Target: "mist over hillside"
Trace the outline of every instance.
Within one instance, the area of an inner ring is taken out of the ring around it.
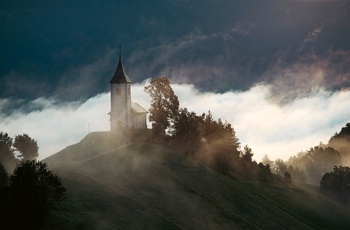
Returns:
[[[131,136],[120,133],[104,132],[90,133],[82,141],[63,150],[45,160],[49,165],[61,178],[67,189],[67,200],[63,203],[62,208],[54,212],[48,222],[45,229],[55,229],[56,225],[60,229],[70,229],[75,228],[94,229],[98,228],[107,229],[123,228],[142,229],[265,229],[269,228],[278,229],[327,229],[331,228],[346,229],[349,225],[349,207],[327,198],[318,192],[317,187],[304,185],[296,183],[289,184],[277,178],[274,184],[238,181],[218,173],[182,153],[180,148],[173,150],[158,144],[153,144],[147,141],[147,133],[139,132]]]

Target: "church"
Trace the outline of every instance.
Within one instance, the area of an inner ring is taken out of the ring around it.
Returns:
[[[111,105],[110,118],[110,127],[111,131],[121,131],[127,129],[147,129],[147,123],[146,119],[147,111],[143,107],[138,104],[131,101],[131,81],[125,71],[121,58],[121,50],[119,53],[119,60],[117,68],[110,82]]]

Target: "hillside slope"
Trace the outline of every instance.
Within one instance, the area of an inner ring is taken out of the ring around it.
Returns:
[[[350,211],[348,207],[342,205],[319,194],[316,188],[298,185],[272,185],[249,182],[239,182],[215,172],[198,163],[194,162],[177,151],[171,150],[159,145],[143,142],[141,137],[134,139],[132,143],[121,134],[115,134],[107,132],[90,134],[79,143],[67,148],[45,160],[49,165],[61,178],[67,189],[67,197],[61,209],[53,212],[47,225],[47,229],[91,229],[268,229],[347,229],[350,225]]]

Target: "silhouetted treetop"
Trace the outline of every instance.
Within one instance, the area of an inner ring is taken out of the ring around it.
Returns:
[[[9,190],[12,215],[11,219],[21,218],[20,222],[14,222],[14,229],[24,226],[29,229],[39,229],[49,212],[51,210],[56,207],[61,200],[65,197],[65,189],[57,175],[56,175],[50,170],[48,168],[46,163],[40,162],[34,160],[32,161],[22,161],[16,168],[13,174],[10,178],[9,186]]]
[[[3,165],[7,171],[8,172],[12,172],[14,168],[16,163],[16,159],[14,155],[14,149],[12,148],[13,142],[12,138],[6,133],[0,132],[0,163],[3,164]]]
[[[173,120],[178,113],[179,105],[178,97],[175,94],[172,88],[168,79],[164,77],[160,77],[151,81],[151,83],[143,89],[149,94],[152,99],[151,104],[149,111],[150,112],[149,119],[153,124],[153,131],[157,134],[165,134],[166,130],[173,122]]]
[[[247,162],[251,162],[252,160],[253,155],[254,155],[251,148],[247,145],[245,145],[241,154],[241,156],[242,160]]]
[[[20,157],[24,160],[32,160],[38,157],[38,150],[39,148],[36,141],[30,137],[26,134],[22,134],[24,135],[18,135],[15,137],[15,141],[13,145],[15,149],[15,150],[19,151],[20,155],[18,156]]]

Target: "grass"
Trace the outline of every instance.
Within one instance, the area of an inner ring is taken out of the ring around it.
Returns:
[[[47,159],[48,163],[61,178],[67,189],[67,198],[63,203],[61,208],[52,213],[45,228],[50,229],[77,229],[268,229],[348,229],[350,225],[350,211],[348,207],[327,198],[319,194],[317,188],[298,184],[287,185],[282,181],[273,185],[254,182],[240,182],[219,174],[176,151],[157,144],[152,144],[147,141],[150,133],[138,133],[132,145],[99,155],[98,153],[123,146],[125,140],[121,134],[103,133],[94,133],[84,138],[81,142],[66,149]],[[72,165],[72,161],[81,161]],[[94,156],[89,160],[82,160]]]
[[[45,159],[44,161],[50,163],[51,167],[56,166],[63,164],[66,164],[70,162],[74,162],[86,159],[87,158],[92,157],[97,154],[111,149],[117,148],[124,144],[123,135],[119,133],[109,132],[95,132],[89,134],[77,144],[71,145],[67,147],[59,152]]]

